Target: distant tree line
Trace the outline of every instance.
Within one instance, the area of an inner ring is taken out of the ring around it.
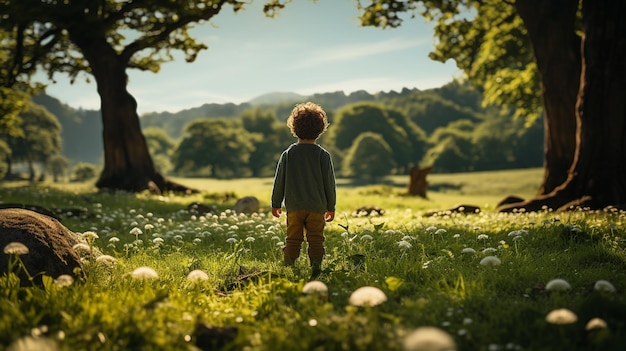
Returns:
[[[155,113],[144,115],[141,120],[147,144],[156,166],[163,174],[187,177],[212,177],[219,178],[272,176],[280,153],[286,146],[296,141],[284,123],[295,102],[311,100],[322,105],[327,110],[331,126],[318,142],[332,152],[337,175],[372,180],[388,175],[407,174],[412,167],[434,166],[433,172],[445,173],[535,167],[542,166],[543,146],[543,125],[538,118],[529,125],[527,119],[517,119],[500,109],[480,107],[481,94],[467,85],[452,82],[440,88],[422,91],[416,89],[372,95],[366,92],[357,92],[347,96],[341,92],[314,95],[309,97],[292,97],[293,101],[267,102],[256,104],[227,105],[210,104],[177,113]],[[28,166],[29,178],[35,179],[35,164],[52,175],[55,180],[72,168],[69,178],[79,180],[98,175],[96,169],[101,163],[102,145],[97,111],[75,110],[43,94],[34,98],[33,110],[21,116],[28,132],[23,137],[2,136],[8,143],[0,149],[4,161],[0,169],[9,174],[16,163]]]

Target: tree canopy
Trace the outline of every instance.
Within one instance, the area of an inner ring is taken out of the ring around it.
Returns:
[[[595,208],[607,206],[626,206],[626,182],[623,171],[610,170],[607,165],[622,164],[626,154],[620,134],[624,132],[626,109],[622,100],[626,90],[626,75],[623,62],[626,51],[623,34],[626,30],[626,3],[606,0],[563,0],[553,1],[531,0],[500,1],[494,0],[432,1],[420,0],[376,0],[363,3],[358,1],[362,24],[383,27],[401,26],[404,14],[420,15],[435,22],[435,32],[438,42],[430,57],[443,62],[452,58],[471,81],[482,88],[485,94],[484,103],[513,108],[516,115],[534,119],[543,110],[545,124],[544,181],[536,198],[501,208],[506,211],[521,207],[531,211],[547,207],[557,209],[583,205]]]
[[[2,52],[6,54],[2,71],[6,76],[6,87],[13,88],[19,84],[30,85],[33,73],[40,69],[46,71],[52,80],[58,73],[67,74],[72,82],[82,76],[95,80],[100,97],[103,124],[104,168],[96,185],[101,188],[135,191],[149,188],[156,191],[169,190],[179,190],[183,187],[164,178],[155,168],[139,125],[136,100],[128,91],[126,70],[130,68],[147,71],[158,72],[160,65],[173,59],[173,51],[183,52],[186,61],[192,62],[207,46],[189,35],[189,28],[197,23],[209,20],[218,14],[225,5],[230,5],[234,11],[240,10],[248,2],[235,0],[209,0],[187,1],[150,0],[119,1],[115,0],[85,1],[1,0],[0,5],[0,30],[10,33],[9,40],[2,40]],[[279,0],[267,1],[264,11],[269,14],[285,5]]]

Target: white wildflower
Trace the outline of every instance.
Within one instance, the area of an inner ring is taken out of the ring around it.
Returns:
[[[453,351],[457,350],[457,346],[451,335],[439,328],[435,327],[426,326],[424,327],[419,327],[404,338],[403,345],[403,351]]]
[[[387,301],[387,297],[383,291],[378,288],[370,286],[365,286],[357,289],[350,295],[349,300],[349,304],[355,306],[375,306]]]
[[[462,254],[463,253],[475,254],[476,252],[476,250],[472,248],[467,247],[462,250]]]
[[[99,238],[99,237],[95,232],[91,231],[87,231],[83,233],[82,232],[82,237],[89,242],[93,242],[94,240]]]
[[[109,255],[101,255],[96,258],[96,262],[103,265],[107,267],[111,267],[115,265],[117,263],[117,259]]]
[[[151,268],[146,266],[142,266],[137,268],[130,274],[132,278],[140,280],[156,279],[159,277],[157,273],[154,269]]]
[[[570,290],[571,286],[567,281],[563,279],[557,278],[558,279],[553,279],[548,282],[545,287],[546,290],[553,291],[563,291]]]
[[[612,293],[616,291],[615,286],[614,288],[613,284],[606,280],[598,280],[594,285],[594,289],[598,291],[606,292],[610,292]]]
[[[8,255],[25,255],[29,253],[29,250],[27,246],[22,243],[18,242],[11,242],[5,246],[3,252]]]
[[[575,323],[578,319],[576,314],[570,310],[565,308],[560,308],[562,309],[557,309],[552,311],[546,316],[546,320],[548,323],[562,325]]]
[[[604,329],[608,327],[607,323],[602,319],[600,318],[593,318],[587,322],[585,329],[587,330],[587,331],[599,329]]]
[[[485,256],[480,262],[481,265],[486,266],[497,266],[501,264],[501,260],[494,256]]]
[[[402,240],[396,243],[400,249],[408,249],[412,248],[412,244],[407,241],[403,240]]]
[[[303,286],[302,291],[303,293],[308,294],[316,294],[321,296],[322,297],[327,297],[328,295],[328,288],[325,283],[324,283],[320,281],[315,281],[315,280],[307,283]]]
[[[209,278],[207,273],[201,270],[193,270],[188,274],[187,279],[187,280],[192,281],[201,281],[208,280]]]
[[[74,281],[74,279],[71,275],[65,274],[63,274],[59,276],[54,280],[54,284],[61,287],[67,287],[72,285]]]

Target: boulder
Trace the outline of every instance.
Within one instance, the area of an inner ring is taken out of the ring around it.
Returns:
[[[255,213],[259,211],[259,201],[256,197],[252,196],[246,196],[237,200],[237,201],[232,210],[237,213],[243,213],[248,214]]]
[[[0,255],[0,275],[8,270],[9,255],[4,253],[4,247],[13,242],[19,242],[26,246],[29,253],[19,256],[29,273],[34,279],[33,283],[39,285],[42,281],[41,276],[46,275],[56,278],[62,274],[66,274],[76,277],[74,270],[82,267],[79,255],[73,249],[74,245],[84,242],[81,237],[67,228],[54,218],[31,210],[16,208],[0,209],[0,247],[3,251]],[[19,275],[23,285],[31,284],[21,271]]]

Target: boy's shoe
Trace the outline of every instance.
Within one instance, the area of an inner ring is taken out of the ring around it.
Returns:
[[[319,267],[312,267],[311,277],[310,280],[314,280],[318,278],[321,274],[321,268]]]
[[[294,265],[297,258],[287,257],[289,256],[284,256],[284,265],[287,266],[292,266]]]
[[[309,279],[313,280],[319,277],[322,271],[321,270],[322,259],[320,258],[310,258],[311,268],[311,278]]]

